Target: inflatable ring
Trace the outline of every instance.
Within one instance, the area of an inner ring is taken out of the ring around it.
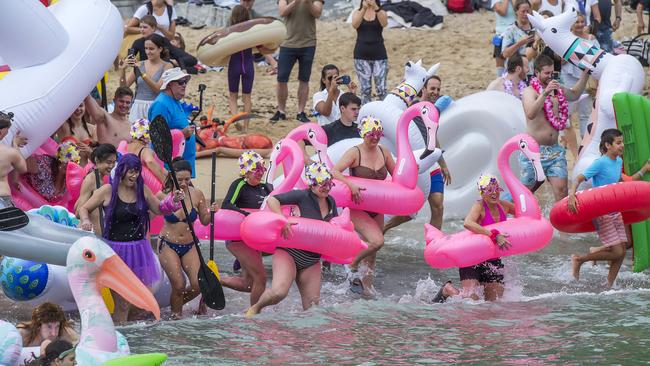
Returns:
[[[133,355],[114,359],[102,364],[102,366],[156,366],[161,365],[167,360],[168,356],[162,353],[153,353],[149,354]]]
[[[596,218],[610,213],[621,212],[625,225],[643,221],[650,217],[650,182],[634,181],[633,182],[617,183],[576,192],[576,197],[578,201],[578,211],[575,215],[568,210],[568,197],[555,204],[550,213],[550,221],[555,228],[560,231],[570,233],[592,232],[596,230],[592,220]]]
[[[201,40],[197,48],[197,58],[203,63],[212,66],[227,66],[231,55],[237,52],[250,48],[257,47],[259,52],[266,53],[271,53],[280,46],[281,42],[286,38],[286,28],[283,22],[274,18],[267,17],[250,20],[231,26],[213,33]]]

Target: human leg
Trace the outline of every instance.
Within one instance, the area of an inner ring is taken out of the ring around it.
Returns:
[[[289,48],[281,47],[280,50],[278,63],[277,86],[277,95],[278,111],[285,114],[286,108],[286,103],[288,96],[288,86],[287,84],[293,67],[297,61],[297,57],[293,49]]]
[[[566,156],[566,150],[558,144],[555,145],[542,147],[545,153],[541,154],[542,165],[547,178],[552,187],[555,200],[556,203],[568,195],[568,176]]]
[[[354,66],[358,81],[361,95],[362,105],[372,101],[372,87],[371,83],[372,73],[372,69],[369,61],[365,60],[358,59],[354,59]]]
[[[383,230],[383,234],[385,235],[387,231],[400,225],[404,223],[408,222],[412,220],[412,216],[395,216],[388,220],[388,221],[384,226]]]
[[[311,47],[306,47],[298,49],[299,54],[298,56],[299,68],[298,81],[299,79],[298,96],[298,112],[303,114],[308,98],[309,100],[309,83],[315,52],[315,46]]]
[[[183,298],[186,285],[182,267],[181,259],[179,258],[177,253],[166,245],[164,239],[159,238],[159,244],[158,248],[160,264],[170,280],[171,288],[170,304],[172,315],[180,317],[182,313],[182,308],[184,303]]]
[[[277,249],[273,257],[273,263],[272,267],[273,275],[271,287],[270,289],[266,289],[260,297],[259,301],[254,304],[247,310],[246,315],[251,316],[259,313],[264,307],[276,304],[283,300],[287,295],[291,285],[295,278],[297,272],[294,260],[289,254],[289,253],[281,249]]]
[[[225,286],[232,289],[243,292],[251,292],[250,301],[251,305],[256,303],[265,289],[266,283],[266,274],[260,253],[251,248],[241,241],[228,241],[226,245],[227,249],[237,258],[244,270],[244,276],[222,276],[221,282]]]
[[[459,274],[461,286],[460,292],[458,289],[456,295],[459,295],[464,298],[470,298],[474,300],[479,300],[478,291],[478,287],[480,286],[479,279],[480,277],[478,271],[477,266],[472,266],[466,267],[459,268]]]
[[[430,224],[440,230],[442,226],[444,209],[443,203],[444,201],[444,180],[443,176],[441,172],[436,173],[431,175],[430,180],[430,192],[427,198],[430,208],[431,213]]]
[[[503,264],[499,258],[495,260],[486,261],[477,266],[479,273],[479,283],[483,286],[484,292],[484,297],[486,301],[496,301],[498,298],[503,297],[504,287]]]
[[[383,100],[387,93],[387,82],[388,64],[388,60],[381,60],[373,61],[373,77],[378,100]]]
[[[321,286],[321,266],[320,262],[304,269],[297,273],[296,281],[301,297],[303,308],[305,310],[309,309],[313,305],[319,305]]]
[[[189,289],[186,288],[183,293],[183,304],[184,304],[192,300],[200,294],[200,289],[198,281],[198,275],[201,265],[199,257],[197,251],[198,249],[196,245],[192,245],[192,247],[181,259],[182,267],[184,271],[189,279],[190,285]]]
[[[357,232],[363,237],[367,244],[368,248],[358,253],[354,261],[349,266],[354,270],[358,268],[360,262],[365,258],[375,253],[380,250],[384,243],[384,238],[381,229],[383,225],[383,215],[378,215],[373,219],[366,212],[358,210],[351,210],[351,219]],[[381,216],[382,222],[380,225],[377,220]]]
[[[603,260],[610,261],[610,271],[608,277],[608,282],[611,286],[616,278],[624,257],[627,243],[627,238],[624,224],[620,213],[614,213],[598,217],[594,220],[599,238],[606,248],[602,250],[596,251],[582,256],[575,254],[572,257],[572,273],[575,279],[579,280],[580,269],[583,263],[589,261]]]

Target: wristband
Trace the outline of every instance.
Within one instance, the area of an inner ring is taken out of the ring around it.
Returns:
[[[160,202],[159,208],[162,214],[165,215],[169,215],[180,209],[182,206],[180,202],[174,202],[172,193],[170,193],[167,197]]]
[[[497,241],[497,237],[500,233],[499,230],[495,229],[493,229],[489,232],[491,232],[490,238],[495,245],[498,245]]]
[[[148,76],[146,73],[142,73],[144,74],[141,74],[141,78],[143,79]]]

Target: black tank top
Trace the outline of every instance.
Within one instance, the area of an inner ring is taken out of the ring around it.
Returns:
[[[114,209],[111,222],[111,229],[108,235],[108,239],[112,241],[124,242],[135,241],[143,239],[145,234],[142,221],[140,222],[136,203],[125,203],[117,196],[117,203]]]
[[[357,37],[354,52],[354,59],[367,60],[383,60],[387,59],[387,54],[382,34],[383,28],[375,15],[374,21],[369,21],[362,19],[361,23],[357,29]]]

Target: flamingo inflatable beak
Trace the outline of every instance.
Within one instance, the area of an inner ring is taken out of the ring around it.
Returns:
[[[115,291],[132,304],[142,309],[152,312],[157,320],[160,320],[160,310],[158,304],[150,290],[143,284],[123,261],[117,255],[113,255],[104,261],[97,276],[97,284],[99,288],[107,287]]]

